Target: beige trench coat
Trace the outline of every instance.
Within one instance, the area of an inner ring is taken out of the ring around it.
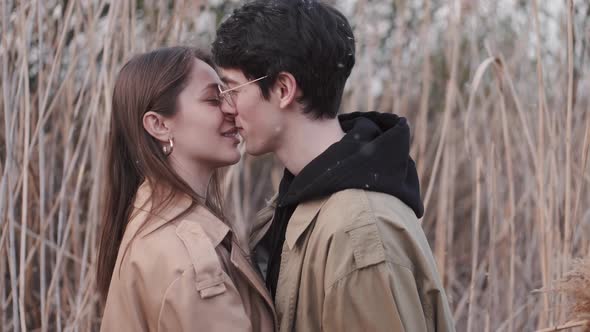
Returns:
[[[261,277],[251,265],[249,256],[241,248],[230,228],[205,208],[198,207],[188,215],[172,222],[168,222],[191,204],[188,200],[180,202],[157,216],[150,214],[149,185],[145,182],[139,189],[134,205],[135,210],[125,232],[120,248],[107,298],[100,331],[275,331],[276,320],[272,302]]]
[[[433,331],[454,331],[454,324],[443,286],[440,279],[431,250],[419,222],[411,209],[395,197],[385,194],[351,189],[336,193],[324,199],[303,203],[297,207],[289,222],[284,243],[275,304],[279,320],[280,331],[408,331],[412,332]],[[269,222],[262,219],[256,224],[251,240],[254,247],[269,227]]]

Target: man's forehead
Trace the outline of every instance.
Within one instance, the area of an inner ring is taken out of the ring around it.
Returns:
[[[219,68],[221,80],[226,84],[237,84],[242,81],[243,81],[245,77],[242,72],[241,70],[233,69],[227,69]]]

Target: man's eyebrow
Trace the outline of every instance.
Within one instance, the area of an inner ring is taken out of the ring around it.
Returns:
[[[221,78],[222,82],[224,82],[226,84],[230,84],[237,85],[238,83],[238,82],[232,79],[227,77],[228,76],[222,76]]]

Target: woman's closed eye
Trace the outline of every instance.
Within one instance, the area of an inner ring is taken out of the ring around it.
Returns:
[[[213,106],[220,106],[221,104],[221,97],[218,96],[220,95],[215,94],[217,95],[210,96],[205,99],[205,102]]]

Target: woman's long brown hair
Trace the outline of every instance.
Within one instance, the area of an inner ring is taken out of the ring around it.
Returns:
[[[192,198],[192,204],[179,217],[189,212],[199,204],[204,204],[221,218],[223,218],[219,176],[215,173],[209,186],[207,199],[203,200],[185,181],[175,173],[168,163],[160,145],[143,127],[143,117],[146,112],[153,111],[166,116],[172,116],[177,111],[176,102],[178,96],[188,83],[189,76],[195,59],[199,59],[213,66],[209,57],[202,51],[187,47],[172,47],[159,49],[136,56],[124,65],[117,78],[112,99],[112,108],[105,177],[105,188],[103,199],[102,228],[98,258],[97,277],[97,287],[103,297],[107,295],[122,238],[133,209],[133,202],[136,192],[143,181],[148,180],[154,190],[152,194],[152,211],[164,209],[178,195],[186,195]]]

